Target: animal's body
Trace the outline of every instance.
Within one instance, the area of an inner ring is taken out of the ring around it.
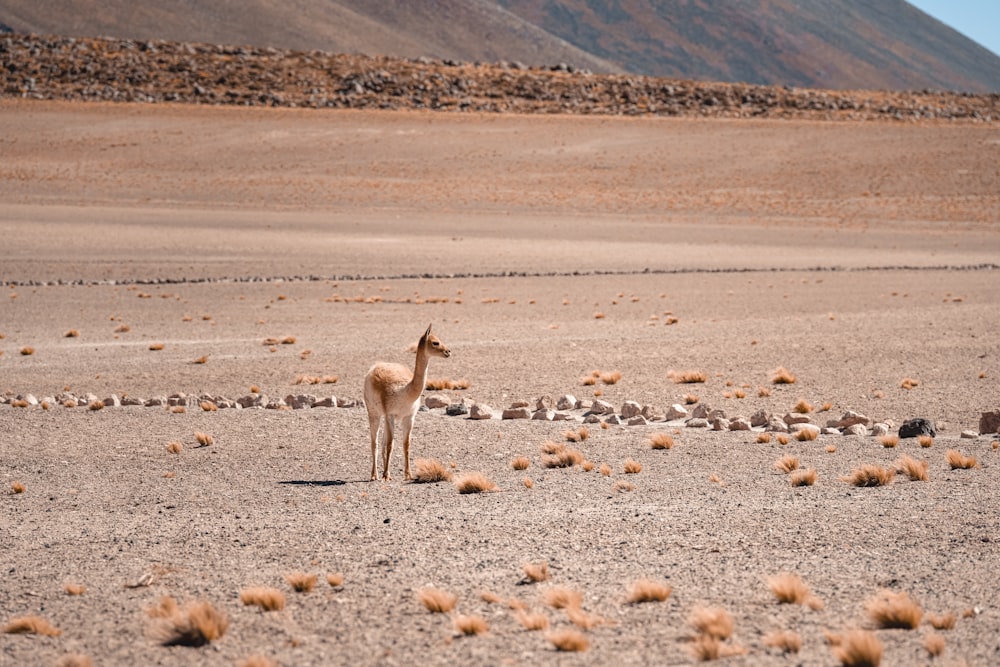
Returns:
[[[425,385],[429,360],[431,356],[450,357],[450,351],[431,331],[430,325],[417,345],[415,365],[413,370],[399,364],[379,362],[372,366],[366,375],[364,385],[364,396],[370,427],[372,465],[371,470],[371,480],[377,480],[377,457],[380,427],[384,424],[383,479],[390,480],[389,467],[391,453],[394,442],[401,435],[403,443],[405,479],[411,479],[409,463],[409,447],[414,418],[419,408],[419,400]]]

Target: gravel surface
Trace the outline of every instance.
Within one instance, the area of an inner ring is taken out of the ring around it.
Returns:
[[[984,411],[997,409],[1000,297],[997,276],[997,132],[986,126],[608,119],[460,116],[6,101],[0,104],[4,206],[0,213],[0,391],[8,391],[0,410],[0,622],[37,614],[63,631],[59,636],[0,634],[0,664],[53,664],[68,654],[85,654],[101,665],[231,665],[258,654],[282,664],[675,664],[691,662],[695,632],[687,620],[698,605],[723,606],[735,621],[728,664],[836,664],[824,633],[869,628],[885,646],[884,664],[926,664],[927,621],[914,630],[876,630],[864,607],[881,589],[909,593],[927,615],[956,614],[941,663],[989,665],[1000,656],[996,540],[1000,539],[996,434],[963,439]],[[453,355],[431,362],[430,378],[468,379],[469,389],[439,391],[450,401],[483,402],[496,410],[548,395],[644,404],[662,412],[689,393],[731,417],[788,413],[801,398],[815,405],[810,420],[821,426],[851,409],[896,425],[919,415],[939,429],[929,449],[909,438],[887,448],[874,436],[820,435],[815,441],[757,442],[759,431],[713,431],[676,422],[630,426],[588,424],[589,438],[570,444],[596,467],[543,468],[542,446],[582,426],[582,409],[567,423],[450,417],[440,408],[417,415],[411,458],[436,459],[456,475],[480,471],[498,485],[496,493],[460,494],[453,483],[405,484],[398,452],[391,482],[370,483],[367,423],[361,406],[291,410],[142,407],[13,407],[18,396],[165,397],[178,392],[218,397],[314,395],[359,400],[363,375],[374,360],[412,362],[408,347],[430,323]],[[147,610],[169,594],[181,604],[206,599],[231,620],[226,634],[206,647],[161,646]],[[578,591],[591,621],[586,653],[558,653],[543,632],[522,629],[509,600],[545,614],[552,631],[575,627],[568,613],[545,604],[545,593],[559,585]],[[865,463],[894,468],[903,454],[928,462],[928,479],[860,489],[843,479]],[[449,615],[428,613],[416,595],[430,585],[457,595],[457,613],[486,619],[486,635],[459,636]],[[777,604],[766,579],[783,571],[800,575],[823,607]],[[256,585],[283,590],[288,604],[272,613],[241,605],[240,592]],[[628,604],[629,588],[643,578],[673,587],[665,602]],[[787,454],[817,473],[813,486],[794,487],[773,464]],[[788,629],[803,639],[796,657],[765,646],[766,633]],[[295,593],[284,577],[294,571],[319,575],[312,592]],[[945,455],[951,448],[978,459],[976,468],[952,470]],[[549,580],[527,584],[523,565],[548,562]],[[593,370],[621,371],[617,384],[582,385]],[[705,383],[674,385],[669,372],[702,370]],[[654,451],[647,440],[654,432],[672,435],[673,448]],[[779,365],[796,375],[794,385],[770,383]],[[338,378],[324,385],[295,384],[304,376]],[[510,464],[519,455],[531,461],[522,472]]]

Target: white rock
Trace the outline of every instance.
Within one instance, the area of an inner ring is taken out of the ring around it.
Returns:
[[[429,409],[446,408],[450,403],[448,398],[440,394],[430,394],[424,398],[424,403]]]
[[[682,405],[674,403],[667,411],[665,417],[666,421],[671,421],[679,419],[684,419],[688,417],[689,413]],[[696,417],[698,415],[691,415]]]
[[[531,417],[532,420],[545,421],[552,421],[554,417],[555,411],[548,409],[539,409],[534,412]]]
[[[730,422],[727,418],[718,416],[710,420],[710,423],[713,431],[722,431],[729,430]]]
[[[783,421],[790,426],[794,424],[807,423],[811,423],[811,419],[808,415],[795,413],[788,413],[783,417]]]
[[[621,417],[627,420],[640,415],[642,410],[641,405],[634,401],[628,400],[623,403],[620,411]]]
[[[875,423],[871,429],[871,435],[876,437],[888,434],[890,429],[888,425],[884,423]]]
[[[556,405],[556,410],[572,410],[577,408],[577,398],[571,394],[565,394],[559,398]]]
[[[628,419],[627,425],[632,426],[646,425],[648,422],[645,417],[640,414]]]
[[[622,423],[622,421],[618,415],[612,413],[604,420],[606,424],[614,425],[618,425]]]
[[[478,420],[493,419],[493,411],[491,407],[485,404],[476,403],[471,406],[469,414],[469,419]]]
[[[707,419],[701,418],[691,418],[686,423],[686,427],[693,428],[707,428],[709,425]]]
[[[320,407],[331,408],[338,407],[337,398],[334,396],[327,396],[314,402],[312,407],[316,408]]]
[[[594,414],[614,414],[614,407],[609,403],[599,399],[595,399],[592,404],[590,410]]]
[[[843,435],[848,436],[868,436],[868,427],[861,423],[856,423],[843,429]]]
[[[751,429],[751,423],[746,418],[742,417],[738,417],[731,421],[729,427],[730,431],[747,431]]]
[[[771,414],[762,409],[754,413],[751,417],[750,422],[751,426],[756,427],[764,426],[771,420]]]
[[[838,428],[846,428],[857,424],[861,424],[867,427],[871,420],[866,416],[858,412],[849,410],[845,412],[839,420],[832,420],[828,422],[827,426]]]
[[[840,430],[836,428],[830,427],[823,427],[820,432],[823,435],[840,435]]]
[[[25,401],[29,406],[35,406],[39,405],[38,399],[33,394],[29,393],[21,396],[21,400]]]
[[[113,394],[101,400],[105,407],[121,407],[121,400],[117,395]]]
[[[517,407],[515,408],[508,408],[503,410],[502,415],[502,419],[506,420],[511,419],[531,419],[531,413],[527,407]]]
[[[969,430],[963,430],[960,434],[960,438],[967,439],[976,439],[979,435],[977,431]]]
[[[578,399],[576,405],[576,409],[589,410],[594,402],[586,399]]]
[[[789,433],[797,433],[803,431],[809,431],[819,435],[820,433],[820,427],[810,423],[797,423],[789,425]]]

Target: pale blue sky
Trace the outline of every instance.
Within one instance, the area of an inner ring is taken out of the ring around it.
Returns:
[[[994,53],[1000,55],[1000,0],[908,0],[911,4],[977,42]]]

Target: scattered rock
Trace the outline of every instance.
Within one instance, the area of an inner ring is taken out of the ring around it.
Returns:
[[[831,427],[823,427],[820,431],[820,435],[839,435],[842,433],[839,429]]]
[[[751,416],[750,421],[751,426],[758,427],[766,425],[771,419],[771,414],[762,409],[756,412]]]
[[[357,399],[351,399],[340,397],[337,401],[337,408],[352,408],[357,407],[363,404],[363,402]]]
[[[681,404],[672,404],[665,414],[665,420],[670,421],[688,418],[689,412]],[[692,417],[699,418],[704,418],[703,414],[702,416],[693,413]]]
[[[846,411],[842,417],[838,420],[832,420],[827,423],[828,426],[836,428],[846,428],[857,424],[861,424],[867,427],[872,421],[866,416],[855,411]]]
[[[647,425],[648,423],[647,419],[640,414],[630,418],[626,421],[628,426],[634,426]]]
[[[707,418],[711,409],[705,404],[698,403],[691,412],[691,417],[701,419],[708,419]]]
[[[890,430],[888,425],[880,422],[873,425],[871,429],[871,435],[877,437],[888,434]]]
[[[654,407],[650,405],[643,405],[642,409],[640,414],[648,420],[646,421],[653,421],[660,420],[664,419],[664,415],[656,411]]]
[[[525,401],[514,401],[509,407],[509,409],[527,408],[529,406],[529,402]]]
[[[312,407],[317,408],[321,407],[326,408],[333,408],[338,406],[337,399],[335,396],[327,396],[314,402]]]
[[[577,398],[571,394],[565,394],[559,398],[556,404],[556,410],[572,410],[577,408]]]
[[[445,411],[446,415],[451,416],[460,416],[467,415],[469,411],[464,402],[456,402],[448,405]]]
[[[713,409],[708,412],[707,418],[710,422],[716,419],[727,419],[728,421],[728,416],[725,410],[721,409]]]
[[[729,426],[729,430],[734,431],[747,431],[751,430],[751,425],[750,421],[743,417],[738,417],[730,422]]]
[[[19,399],[25,402],[30,406],[34,407],[39,405],[38,399],[33,394],[30,393],[19,396]]]
[[[868,435],[868,430],[867,426],[861,423],[856,423],[843,429],[843,435],[848,436],[860,436],[864,437]]]
[[[553,405],[553,401],[551,396],[547,395],[543,395],[536,400],[535,409],[536,411],[545,410],[551,409]]]
[[[620,411],[621,417],[627,420],[640,415],[642,408],[637,402],[628,400],[623,403]]]
[[[469,419],[478,420],[493,419],[493,411],[491,407],[485,404],[476,403],[471,406],[469,413]]]
[[[711,419],[710,422],[713,431],[722,431],[729,430],[730,422],[727,418],[718,416]]]
[[[691,418],[686,423],[686,427],[693,428],[707,428],[709,424],[708,420],[704,418]]]
[[[430,394],[424,398],[424,404],[430,409],[445,408],[450,405],[450,400],[446,397],[440,394]]]
[[[612,425],[619,425],[623,423],[621,419],[617,414],[612,413],[603,421],[606,423]]]
[[[116,394],[112,394],[107,397],[101,400],[105,407],[120,407],[122,404],[120,399]]]
[[[534,412],[531,417],[532,420],[543,421],[552,421],[555,414],[553,410],[547,409],[539,409]]]
[[[810,423],[803,423],[798,423],[788,425],[789,433],[797,433],[803,431],[810,431],[818,435],[820,434],[820,427]]]
[[[159,396],[157,397],[152,397],[146,400],[144,404],[147,407],[161,407],[167,405],[168,398],[164,396]]]
[[[783,417],[783,421],[790,426],[794,424],[811,423],[811,419],[808,415],[796,413],[788,413]]]
[[[927,435],[932,437],[936,437],[936,432],[933,426],[927,419],[921,418],[914,418],[904,422],[899,428],[898,432],[899,438],[914,438],[923,435]]]
[[[592,404],[589,411],[594,414],[600,415],[607,414],[614,414],[614,407],[609,403],[599,399],[595,399]]]
[[[960,434],[960,438],[967,439],[978,439],[979,433],[975,431],[969,430],[963,430]]]
[[[979,434],[987,434],[1000,433],[1000,410],[994,410],[996,411],[982,412],[979,424]]]
[[[140,406],[144,405],[143,399],[137,397],[125,396],[121,398],[121,406]]]
[[[788,432],[788,425],[782,420],[776,417],[772,417],[765,427],[765,431],[771,432],[786,433]]]
[[[574,420],[574,416],[568,413],[564,412],[556,411],[553,416],[553,421],[569,421]]]
[[[599,416],[595,414],[589,414],[584,417],[583,422],[589,424],[598,423],[602,422]]]
[[[512,407],[503,410],[501,418],[505,420],[514,419],[531,419],[532,414],[525,405],[520,407]]]
[[[309,408],[313,407],[318,398],[313,395],[304,394],[302,395],[290,395],[285,397],[284,402],[285,404],[295,410]]]

